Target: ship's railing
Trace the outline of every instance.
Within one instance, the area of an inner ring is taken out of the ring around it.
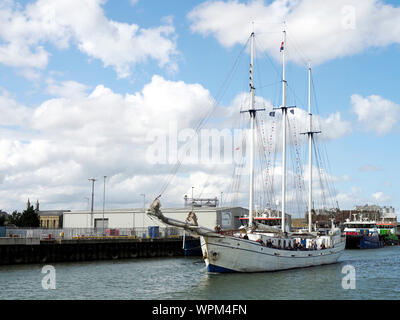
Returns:
[[[139,227],[137,228],[107,228],[103,230],[103,228],[64,228],[56,229],[34,228],[6,228],[5,237],[47,240],[55,239],[58,240],[66,239],[64,240],[99,238],[171,238],[183,236],[182,230],[172,227]]]

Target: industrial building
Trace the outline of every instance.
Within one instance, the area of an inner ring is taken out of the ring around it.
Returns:
[[[64,212],[63,217],[63,228],[103,228],[103,220],[104,222],[104,228],[108,229],[127,228],[147,228],[150,226],[159,226],[164,227],[165,225],[155,219],[150,218],[145,212],[143,208],[139,209],[108,209],[104,211],[104,221],[103,219],[103,210],[87,211],[76,211]],[[239,218],[248,214],[248,209],[240,207],[225,207],[204,206],[198,207],[194,210],[198,219],[198,224],[207,228],[214,229],[217,224],[224,229],[231,229],[238,228],[241,224]],[[185,207],[183,208],[162,208],[163,214],[167,217],[182,221],[185,221],[192,207]]]

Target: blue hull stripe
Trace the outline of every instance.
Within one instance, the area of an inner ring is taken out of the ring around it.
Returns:
[[[208,271],[208,272],[225,273],[229,273],[236,272],[236,271],[226,268],[210,264],[209,264],[207,269]]]

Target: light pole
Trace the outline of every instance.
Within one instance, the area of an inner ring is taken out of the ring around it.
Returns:
[[[104,182],[103,197],[103,220],[102,218],[103,222],[102,220],[103,224],[102,222],[103,232],[103,236],[105,236],[105,229],[104,231],[105,227],[104,228],[105,221],[104,217],[105,205],[105,184],[107,176],[104,176]]]
[[[91,226],[94,227],[93,224],[93,214],[94,198],[94,183],[96,180],[95,178],[91,178],[87,180],[92,181],[92,195],[91,210]]]
[[[143,229],[145,228],[144,224],[145,210],[145,194],[141,194],[139,195],[143,196],[143,220],[142,218],[143,225]]]
[[[87,200],[87,210],[89,210],[90,204],[90,202],[89,197],[84,197],[83,199]],[[88,222],[88,219],[91,219],[88,217],[87,216],[86,223],[87,221],[89,226],[90,222]]]
[[[224,192],[221,192],[221,196],[220,207],[222,207],[222,201],[223,197],[222,199],[223,193]]]

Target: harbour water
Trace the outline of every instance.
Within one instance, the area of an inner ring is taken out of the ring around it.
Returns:
[[[191,299],[202,300],[235,300],[302,299],[313,300],[326,299],[387,300],[400,298],[400,246],[394,246],[380,249],[366,250],[345,250],[337,264],[301,269],[268,273],[242,274],[208,274],[201,257],[158,258],[54,264],[56,289],[44,290],[41,282],[46,275],[41,272],[44,265],[16,265],[0,267],[0,299],[45,300],[96,300],[100,299],[113,300],[166,300],[170,299],[181,300]],[[343,285],[348,274],[344,273],[347,265],[355,268],[355,288],[344,289]]]

